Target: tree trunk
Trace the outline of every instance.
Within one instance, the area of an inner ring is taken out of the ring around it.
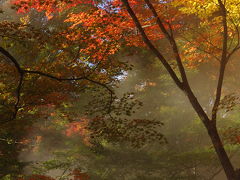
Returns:
[[[208,133],[210,137],[215,150],[223,168],[228,179],[229,180],[240,180],[240,178],[235,171],[225,150],[222,143],[217,130],[216,126],[209,118],[205,112],[192,91],[191,87],[189,85],[182,62],[181,58],[178,52],[177,46],[173,36],[169,35],[168,32],[163,25],[161,20],[149,0],[144,0],[152,12],[157,21],[156,21],[162,31],[166,37],[173,46],[172,47],[173,52],[176,54],[176,59],[182,80],[180,80],[168,62],[158,49],[154,45],[150,40],[144,30],[139,20],[129,4],[128,0],[122,0],[123,4],[125,5],[130,16],[131,16],[143,39],[146,44],[158,58],[164,66],[178,87],[187,95],[190,102],[192,106],[207,129]],[[224,32],[223,37],[223,46],[220,71],[216,98],[213,110],[217,109],[221,97],[221,93],[224,74],[226,64],[228,57],[227,59],[228,29],[227,25],[226,16],[227,16],[225,7],[221,0],[218,0],[220,6],[222,11]],[[216,121],[217,112],[213,111],[213,115],[212,119]]]
[[[215,150],[222,166],[224,170],[228,180],[238,180],[236,173],[230,160],[225,150],[221,140],[218,133],[216,126],[212,124],[209,124],[211,125],[207,127],[208,133],[210,137]]]
[[[186,93],[191,104],[197,114],[202,121],[206,128],[210,137],[212,143],[222,166],[226,175],[228,180],[240,180],[240,176],[238,176],[234,169],[234,168],[225,150],[216,127],[216,124],[211,121],[204,112],[202,108],[198,102],[196,98],[192,92],[191,88],[188,86],[186,87],[185,85],[185,93]]]

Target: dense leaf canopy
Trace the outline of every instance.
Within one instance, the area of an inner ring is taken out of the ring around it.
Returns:
[[[0,17],[0,118],[0,177],[7,180],[12,179],[26,180],[47,179],[136,179],[212,179],[218,175],[223,169],[228,179],[234,180],[239,178],[238,170],[230,160],[231,155],[227,154],[236,151],[239,143],[239,127],[237,107],[239,103],[238,92],[238,70],[239,64],[234,61],[238,56],[239,44],[240,6],[238,0],[127,0],[13,0],[2,2],[3,13]],[[226,86],[222,86],[225,77]],[[203,126],[208,130],[203,132]],[[52,173],[56,169],[60,172]],[[212,140],[209,144],[208,137]]]

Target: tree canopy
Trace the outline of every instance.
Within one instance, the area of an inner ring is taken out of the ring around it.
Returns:
[[[1,117],[0,142],[0,176],[4,179],[132,179],[201,179],[213,179],[223,170],[228,180],[237,180],[240,176],[238,168],[231,159],[231,153],[238,149],[239,137],[239,127],[237,107],[239,103],[238,93],[237,60],[239,45],[240,4],[237,0],[169,0],[163,1],[153,0],[12,0],[2,2],[2,14],[0,24],[1,34],[0,55],[0,113]],[[61,172],[53,177],[48,176],[48,172],[56,169]],[[40,161],[42,165],[36,165],[34,161]],[[214,168],[214,173],[207,171]],[[43,158],[45,154],[52,157]],[[232,120],[227,122],[226,117]],[[121,166],[128,162],[126,167]],[[32,159],[30,155],[37,156]],[[203,172],[207,172],[207,178]]]

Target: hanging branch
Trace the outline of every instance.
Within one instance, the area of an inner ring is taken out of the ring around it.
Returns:
[[[0,52],[8,58],[14,65],[19,75],[19,81],[18,85],[16,89],[16,101],[14,107],[14,111],[11,119],[9,120],[13,120],[16,119],[18,111],[19,111],[19,106],[21,95],[21,91],[25,74],[29,74],[38,75],[55,80],[62,82],[63,81],[74,81],[85,80],[102,87],[106,89],[109,92],[110,96],[110,105],[111,107],[114,92],[113,91],[112,89],[105,84],[89,78],[90,73],[88,76],[77,77],[67,78],[62,78],[46,73],[40,71],[28,70],[22,69],[20,65],[16,59],[6,50],[2,47],[0,47]]]

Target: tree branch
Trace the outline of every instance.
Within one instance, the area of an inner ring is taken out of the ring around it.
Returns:
[[[218,0],[218,1],[220,8],[222,16],[222,24],[224,29],[223,36],[223,42],[222,55],[220,63],[220,67],[218,81],[217,87],[215,100],[214,105],[212,109],[212,120],[214,124],[215,125],[216,125],[216,121],[218,109],[220,102],[222,90],[223,81],[224,77],[225,69],[227,61],[227,52],[228,34],[227,17],[227,13],[224,5],[221,0]]]
[[[232,22],[235,28],[237,35],[237,44],[236,45],[228,55],[227,58],[227,63],[231,57],[236,51],[240,49],[240,45],[239,47],[240,43],[240,36],[239,27],[235,24],[233,20],[232,21]]]
[[[112,89],[105,84],[91,79],[87,76],[78,77],[66,78],[62,78],[46,73],[40,71],[28,70],[22,69],[20,65],[14,57],[6,50],[2,47],[0,47],[0,52],[4,55],[13,63],[19,74],[19,82],[16,91],[16,101],[14,107],[14,111],[11,120],[12,120],[16,119],[19,108],[19,105],[21,97],[21,91],[24,78],[24,75],[27,74],[39,75],[44,77],[59,81],[72,81],[85,80],[102,87],[106,89],[109,93],[110,95],[110,99],[109,106],[111,106],[113,99],[113,95],[114,93]]]
[[[21,95],[21,91],[24,78],[24,74],[22,73],[21,73],[19,78],[19,82],[16,90],[16,97],[17,99],[14,106],[14,110],[12,118],[12,120],[16,119],[19,108],[19,106]]]
[[[179,52],[175,39],[174,39],[170,23],[169,26],[171,32],[169,34],[168,32],[164,26],[163,23],[159,17],[155,9],[152,4],[149,0],[144,0],[147,5],[153,14],[153,15],[156,19],[156,21],[159,27],[164,34],[165,36],[168,40],[172,47],[172,48],[175,58],[177,62],[178,68],[180,72],[183,83],[187,85],[189,87],[188,82],[184,67],[183,66],[181,58],[179,54]]]
[[[19,73],[22,73],[22,70],[19,64],[15,58],[6,50],[2,47],[0,47],[0,52],[4,55],[9,58],[9,59],[14,65]]]
[[[136,26],[139,30],[141,34],[144,41],[149,48],[156,55],[163,65],[177,86],[185,93],[189,100],[192,105],[192,106],[206,127],[209,125],[209,119],[207,115],[198,101],[188,83],[184,68],[181,62],[181,59],[179,55],[177,47],[175,41],[172,41],[170,36],[164,27],[159,18],[158,19],[157,24],[158,22],[161,29],[166,36],[169,36],[169,41],[171,41],[172,45],[173,52],[177,54],[175,56],[178,63],[180,72],[182,76],[183,82],[180,81],[171,67],[168,63],[165,58],[159,51],[152,43],[147,36],[139,21],[134,12],[130,6],[128,0],[122,0],[123,3],[126,7],[129,14],[132,18]],[[150,1],[146,0],[145,0],[146,3]],[[155,9],[154,12],[156,12]]]
[[[122,0],[123,3],[126,7],[128,12],[132,18],[141,35],[143,39],[143,40],[146,44],[153,52],[158,58],[166,69],[172,78],[173,80],[179,88],[183,90],[183,83],[181,82],[172,68],[168,63],[166,59],[164,57],[157,49],[152,43],[147,36],[143,28],[135,14],[129,4],[128,0]]]

